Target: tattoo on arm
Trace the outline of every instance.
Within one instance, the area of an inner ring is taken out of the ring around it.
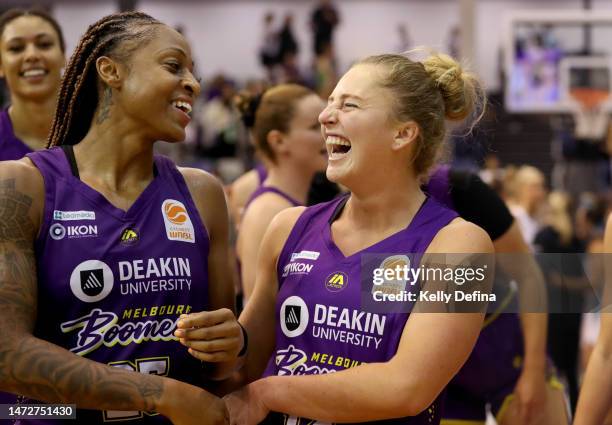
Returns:
[[[36,316],[37,302],[37,285],[36,264],[33,244],[36,229],[30,216],[33,199],[16,189],[15,180],[0,180],[0,381],[3,389],[44,401],[55,402],[75,402],[82,408],[125,410],[143,410],[152,411],[156,409],[164,388],[163,380],[159,377],[126,371],[100,364],[77,356],[60,347],[32,336]]]
[[[104,90],[103,96],[100,102],[100,108],[96,120],[96,124],[100,124],[108,118],[110,114],[110,108],[113,104],[112,91],[110,87],[106,86]]]

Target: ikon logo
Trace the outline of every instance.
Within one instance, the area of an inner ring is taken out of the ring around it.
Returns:
[[[185,209],[182,204],[180,204],[173,202],[169,202],[164,205],[164,211],[169,221],[174,224],[179,225],[185,223],[188,219],[187,211]]]
[[[97,225],[77,225],[65,226],[59,223],[55,223],[50,227],[49,232],[52,239],[56,240],[60,240],[66,237],[71,238],[96,237],[98,234],[98,230]]]

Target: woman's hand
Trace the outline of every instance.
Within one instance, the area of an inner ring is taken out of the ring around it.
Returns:
[[[164,395],[160,401],[159,412],[170,419],[174,425],[228,425],[229,418],[227,409],[223,400],[197,387],[174,380],[168,380],[165,387]]]
[[[179,338],[181,344],[189,348],[189,352],[193,357],[206,362],[223,362],[235,360],[245,343],[241,329],[236,318],[231,310],[225,308],[217,310],[193,313],[180,316],[174,335]]]
[[[230,425],[254,425],[263,421],[270,411],[264,404],[260,397],[262,393],[260,386],[266,380],[260,380],[248,385],[237,391],[225,396],[223,400],[225,401],[229,414]]]

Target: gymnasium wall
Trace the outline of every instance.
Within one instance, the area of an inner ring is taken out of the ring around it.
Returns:
[[[256,54],[261,38],[263,14],[270,10],[276,12],[278,22],[288,11],[294,14],[294,30],[301,48],[300,63],[305,70],[312,60],[311,33],[307,22],[316,0],[209,0],[205,1],[185,0],[139,0],[139,8],[172,25],[182,25],[194,51],[194,57],[201,74],[206,78],[221,71],[240,80],[263,75]],[[446,52],[450,28],[458,24],[459,0],[335,0],[342,20],[336,34],[336,49],[341,71],[345,70],[352,61],[365,55],[398,50],[397,24],[403,23],[407,25],[413,44],[431,46]],[[507,12],[516,9],[544,9],[559,10],[581,8],[581,0],[476,0],[475,57],[474,67],[490,89],[499,89],[498,72],[498,57],[502,39],[503,17]],[[115,2],[107,1],[78,2],[70,0],[53,1],[54,12],[65,30],[69,52],[73,48],[86,27],[100,17],[116,10]],[[612,2],[608,0],[592,0],[593,10],[612,9]]]

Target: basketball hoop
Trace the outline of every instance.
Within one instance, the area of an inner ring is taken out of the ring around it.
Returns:
[[[604,139],[608,133],[609,119],[609,112],[604,104],[610,97],[610,92],[607,90],[579,87],[581,88],[572,88],[569,92],[574,108],[572,108],[575,122],[575,128],[574,133],[576,138],[597,141]]]

